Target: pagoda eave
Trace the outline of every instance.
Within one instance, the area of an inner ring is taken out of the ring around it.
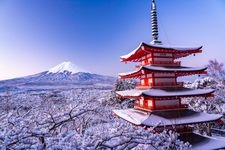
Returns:
[[[180,98],[184,98],[199,97],[205,97],[205,98],[209,97],[213,97],[215,95],[211,94],[214,92],[207,94],[192,95],[185,95],[171,96],[151,96],[143,93],[142,96],[154,98],[163,99],[166,97],[167,99]]]
[[[144,91],[147,91],[145,90],[132,89],[130,90],[120,91],[116,91],[116,96],[123,98],[137,98],[141,96]]]
[[[225,147],[225,138],[223,137],[221,137],[218,139],[214,137],[210,136],[203,135],[196,133],[192,133],[188,132],[190,133],[184,133],[180,134],[179,138],[181,141],[188,142],[192,145],[191,148],[193,150],[204,150],[209,149],[213,150],[220,149],[224,149]]]
[[[156,88],[152,88],[150,89],[141,90],[139,89],[135,89],[122,91],[118,91],[116,92],[117,96],[124,98],[138,98],[141,96],[145,96],[145,97],[162,99],[167,98],[179,98],[196,97],[212,97],[215,90],[211,89],[198,89],[180,88],[172,88],[172,91],[171,88],[166,88],[162,89]]]
[[[143,50],[144,50],[148,52],[153,52],[168,53],[186,54],[191,54],[200,53],[202,52],[201,48],[202,50],[202,46],[191,48],[172,47],[161,45],[153,45],[145,44],[144,42],[142,49]]]
[[[211,93],[209,94],[195,95],[188,95],[176,96],[151,96],[143,94],[139,96],[125,96],[118,94],[117,95],[118,98],[131,99],[137,99],[141,97],[142,96],[144,96],[148,98],[156,98],[160,100],[160,99],[164,99],[166,97],[166,99],[182,98],[186,98],[197,97],[204,97],[206,98],[215,96]]]
[[[158,45],[142,43],[137,48],[130,53],[126,55],[121,56],[120,59],[121,62],[126,62],[130,61],[137,62],[142,60],[140,58],[149,54],[154,53],[169,53],[176,54],[175,57],[175,59],[187,56],[192,54],[201,53],[202,51],[202,46],[190,48],[178,47],[168,46],[162,45]]]
[[[167,67],[149,66],[144,66],[139,69],[135,71],[131,72],[124,73],[120,73],[119,76],[120,79],[133,78],[140,78],[140,76],[149,74],[154,73],[175,73],[176,76],[185,76],[197,74],[207,74],[207,71],[204,71],[208,68],[206,67],[193,68],[189,67]]]
[[[126,99],[137,99],[139,97],[141,96],[130,96],[128,95],[124,96],[116,93],[116,97]]]
[[[177,72],[175,73],[176,77],[185,76],[198,75],[203,74],[207,74],[207,71],[194,71],[192,72]],[[125,75],[119,75],[119,79],[127,79],[131,78],[138,79],[143,75],[141,72],[136,72],[138,73],[134,72],[136,73]],[[167,73],[169,72],[159,71],[154,71],[154,73]],[[152,72],[148,72],[145,74],[149,74],[153,73],[153,71]]]
[[[196,112],[188,109],[178,110],[159,111],[151,112],[143,112],[139,110],[131,109],[128,109],[124,110],[113,110],[113,111],[116,115],[133,124],[141,126],[147,126],[151,127],[155,126],[159,127],[172,126],[177,125],[175,126],[184,125],[190,125],[208,122],[213,122],[221,119],[223,115],[213,114],[209,114],[200,112]]]

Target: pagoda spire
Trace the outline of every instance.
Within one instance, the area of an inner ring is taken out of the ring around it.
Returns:
[[[152,0],[151,11],[151,17],[152,31],[152,36],[153,42],[152,40],[151,44],[162,44],[162,42],[158,40],[158,29],[157,16],[157,12],[155,0]]]

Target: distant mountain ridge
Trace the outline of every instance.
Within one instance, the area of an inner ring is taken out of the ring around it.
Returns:
[[[37,74],[19,78],[12,79],[8,80],[0,81],[0,83],[5,84],[3,83],[14,84],[95,84],[97,83],[110,84],[115,82],[116,78],[114,77],[102,75],[91,73],[80,68],[81,67],[76,66],[70,62],[64,62],[48,70]]]

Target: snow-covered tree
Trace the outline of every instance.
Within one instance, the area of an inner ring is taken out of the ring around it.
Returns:
[[[110,94],[108,99],[106,99],[103,103],[103,105],[108,106],[112,106],[116,107],[121,108],[133,107],[134,104],[132,100],[128,99],[121,98],[117,96],[116,95],[116,91],[120,91],[134,89],[136,84],[136,81],[131,79],[128,79],[124,80],[118,79],[116,82],[114,87]]]
[[[33,90],[22,92],[14,92],[7,94],[2,94],[1,97],[0,106],[3,106],[5,98],[10,98],[10,103],[13,108],[8,110],[0,109],[0,148],[3,149],[112,149],[147,149],[153,146],[162,149],[170,149],[174,148],[179,149],[184,149],[190,147],[190,145],[182,142],[177,139],[178,134],[170,131],[165,131],[162,133],[156,133],[151,129],[146,130],[145,128],[140,127],[136,127],[129,123],[112,115],[112,109],[116,109],[116,106],[103,105],[102,101],[109,98],[108,97],[111,93],[111,89],[92,87],[87,88],[56,89],[52,90]]]
[[[225,74],[224,65],[223,63],[219,63],[216,59],[214,60],[209,60],[209,62],[207,66],[208,68],[208,75],[214,78],[220,80],[224,80],[225,78]]]
[[[196,111],[206,112],[211,113],[221,113],[221,114],[225,113],[225,98],[224,94],[225,90],[225,85],[217,79],[210,77],[206,77],[204,78],[195,80],[193,83],[189,83],[185,84],[186,87],[200,89],[205,89],[209,88],[211,89],[215,89],[214,96],[215,97],[210,97],[204,98],[206,97],[194,98],[187,98],[183,100],[186,103],[188,103],[190,108]]]
[[[136,84],[136,81],[131,79],[117,79],[117,80],[115,84],[114,90],[117,91],[121,91],[125,90],[134,89]]]

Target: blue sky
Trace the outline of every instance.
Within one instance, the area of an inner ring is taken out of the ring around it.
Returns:
[[[70,61],[83,68],[92,72],[109,75],[115,75],[119,72],[128,71],[133,69],[133,64],[126,65],[119,62],[119,56],[128,53],[134,49],[143,41],[147,43],[151,41],[150,10],[151,4],[151,0],[0,0],[0,79],[5,79],[28,75],[44,71],[64,61]],[[171,45],[196,46],[203,45],[204,52],[195,56],[191,56],[184,59],[184,65],[195,66],[201,66],[206,64],[209,59],[217,59],[221,62],[225,62],[225,0],[156,0],[158,11],[159,28],[160,32],[159,36],[163,43]]]

